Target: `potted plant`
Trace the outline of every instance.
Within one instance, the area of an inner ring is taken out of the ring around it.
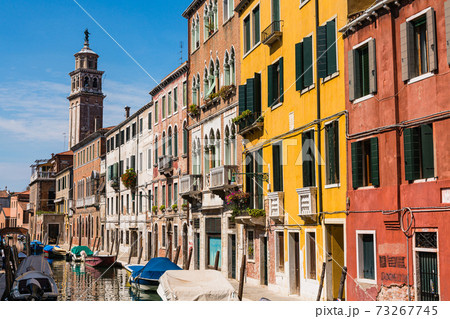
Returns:
[[[156,206],[152,206],[152,212],[155,214],[157,214],[158,207]]]
[[[219,92],[220,97],[224,100],[228,100],[233,94],[235,91],[235,85],[231,84],[232,85],[227,85],[222,87]]]
[[[115,189],[116,190],[118,190],[120,187],[119,180],[117,179],[113,179],[111,182],[111,187]]]
[[[121,179],[123,184],[126,188],[131,189],[136,187],[136,179],[137,175],[133,168],[129,168],[131,169],[127,169],[125,173],[121,176]]]
[[[251,115],[253,113],[249,110],[244,110],[240,115],[232,119],[232,121],[235,125],[236,123],[238,124],[241,120],[245,119]]]
[[[172,206],[172,210],[175,212],[179,211],[178,210],[178,205],[177,204],[173,204]]]
[[[181,206],[183,211],[187,211],[188,209],[188,205],[185,203],[184,202]]]
[[[165,205],[161,205],[159,208],[162,213],[164,213],[166,208]]]
[[[251,195],[240,190],[231,193],[225,197],[225,201],[227,205],[231,208],[232,212],[232,221],[237,216],[241,215],[242,211],[243,211],[248,207],[248,203],[250,196]]]
[[[195,104],[191,104],[189,107],[189,113],[194,116],[197,116],[199,114],[199,110],[197,105]]]

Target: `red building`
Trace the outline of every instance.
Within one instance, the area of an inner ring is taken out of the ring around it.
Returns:
[[[406,1],[383,0],[358,12],[349,12],[349,23],[341,31],[345,39],[347,80],[346,89],[349,121],[348,132],[348,166],[349,170],[348,213],[346,232],[348,277],[347,296],[349,300],[450,300],[449,268],[450,252],[445,248],[450,246],[449,228],[445,217],[450,207],[450,149],[448,145],[449,138],[450,94],[447,89],[450,82],[450,2],[426,0]],[[349,8],[358,7],[357,1],[349,0]]]

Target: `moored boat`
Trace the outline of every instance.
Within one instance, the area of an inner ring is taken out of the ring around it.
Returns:
[[[179,266],[172,262],[168,258],[162,257],[157,257],[151,259],[145,266],[140,269],[133,271],[129,279],[129,281],[133,287],[142,290],[156,290],[159,284],[159,279],[166,271],[171,270],[182,270]]]
[[[58,246],[55,246],[48,245],[43,248],[44,253],[44,256],[50,259],[60,260],[65,258],[67,251],[63,249]]]
[[[84,262],[86,258],[93,255],[93,252],[86,246],[76,246],[71,249],[70,254],[72,258],[72,261],[77,262]]]
[[[85,263],[90,266],[93,267],[109,267],[113,265],[114,264],[116,260],[116,256],[114,255],[91,255],[93,256],[89,256],[85,257]]]
[[[33,240],[32,242],[31,240],[30,246],[31,252],[34,254],[39,254],[43,252],[44,244],[41,242],[37,240]]]

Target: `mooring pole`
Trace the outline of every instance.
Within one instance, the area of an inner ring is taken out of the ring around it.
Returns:
[[[178,246],[176,252],[175,257],[173,262],[174,262],[176,265],[178,261],[181,248],[181,246]]]
[[[138,261],[137,264],[140,264],[143,250],[143,246],[141,246],[140,249],[138,257]]]
[[[189,251],[188,262],[187,260],[186,270],[189,270],[192,256],[193,247],[191,247]]]
[[[30,241],[31,237],[29,233],[27,233],[26,238],[26,252],[27,256],[30,256],[31,252]]]
[[[217,251],[216,253],[215,260],[214,269],[217,270],[218,270],[219,265],[220,251]]]
[[[321,294],[323,286],[325,274],[326,268],[326,262],[323,262],[322,272],[321,275],[320,282],[318,290],[318,294],[316,300],[316,301],[320,301]]]
[[[171,249],[172,242],[170,240],[169,243],[166,249],[166,253],[165,257],[168,258],[170,253]]]
[[[341,302],[342,299],[344,288],[347,272],[347,268],[345,265],[342,270],[342,273],[340,281],[339,291],[338,296],[338,300],[340,300]]]
[[[245,253],[242,257],[242,260],[240,272],[240,279],[239,284],[238,297],[241,302],[242,300],[244,283],[244,278],[246,266],[246,257]]]
[[[112,238],[111,246],[110,250],[109,255],[112,255],[113,250],[115,241],[115,233],[113,233]]]

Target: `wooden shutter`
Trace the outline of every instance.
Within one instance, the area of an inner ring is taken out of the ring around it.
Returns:
[[[114,167],[113,170],[113,177],[114,179],[118,178],[118,163],[115,163],[113,167]]]
[[[429,71],[433,71],[437,69],[438,66],[437,61],[437,49],[436,36],[436,32],[435,13],[433,8],[430,8],[426,13],[427,34],[429,57]]]
[[[149,111],[148,116],[148,128],[149,130],[152,129],[152,115]]]
[[[245,109],[246,111],[246,85],[239,85],[239,114],[240,116]]]
[[[258,114],[262,113],[261,112],[261,74],[257,73],[255,73],[254,78],[254,112]]]
[[[187,154],[188,150],[188,131],[185,127],[183,130],[183,153],[186,154]]]
[[[119,173],[121,176],[124,172],[124,166],[123,168],[124,164],[123,166],[124,163],[122,159],[120,162],[119,160]]]
[[[374,93],[376,93],[377,89],[377,84],[376,63],[376,50],[375,39],[371,39],[368,44],[369,64],[369,92],[373,94]]]
[[[336,154],[336,149],[337,145],[336,140],[337,136],[336,135],[336,130],[338,122],[334,121],[325,127],[326,131],[327,143],[327,165],[328,183],[333,184],[337,183],[336,176],[336,163],[337,159]]]
[[[318,74],[319,78],[325,78],[327,75],[327,55],[326,51],[327,47],[327,34],[326,25],[324,26],[319,26],[318,28],[317,39],[317,64]]]
[[[268,107],[271,107],[274,101],[273,87],[274,71],[274,65],[269,65],[268,68]]]
[[[378,143],[378,139],[379,138],[375,137],[370,139],[371,154],[370,157],[370,166],[372,182],[372,185],[377,187],[380,185],[379,168],[379,158]]]
[[[312,36],[304,38],[303,43],[303,59],[304,79],[303,81],[304,87],[308,87],[312,85],[313,83],[313,51]]]
[[[302,42],[295,44],[295,64],[296,74],[296,89],[297,91],[301,91],[304,87],[303,82],[303,42]]]
[[[445,3],[444,1],[445,15],[445,21],[446,39],[447,57],[447,61],[450,66],[450,1],[448,0]]]
[[[421,131],[421,136],[422,166],[423,178],[429,178],[434,177],[434,158],[433,135],[433,131],[432,124],[427,124],[420,127]]]
[[[413,28],[412,24],[408,22],[405,22],[400,25],[400,32],[401,54],[402,76],[402,81],[406,81],[410,79],[412,73],[413,67],[413,58],[414,50],[412,41],[413,33]]]
[[[327,75],[331,75],[337,71],[337,61],[336,40],[337,42],[336,35],[336,22],[337,21],[334,20],[327,22],[326,27],[327,54],[326,52],[327,58]]]
[[[348,50],[348,87],[349,101],[351,101],[355,100],[355,66],[354,68],[355,63],[357,63],[354,58],[355,54],[354,55],[354,50],[350,50],[349,52]]]
[[[352,161],[352,185],[354,189],[355,189],[362,186],[363,182],[363,171],[362,150],[362,143],[360,142],[354,142],[352,143],[351,144],[351,149],[352,155],[351,153]]]
[[[284,60],[282,56],[279,60],[279,81],[280,81],[279,86],[279,93],[280,99],[279,97],[279,102],[283,102],[284,100],[284,64],[283,62]]]
[[[254,183],[253,176],[248,174],[248,173],[254,173],[253,161],[253,157],[251,153],[248,153],[245,159],[246,160],[245,165],[245,171],[247,174],[245,177],[246,191],[247,193],[251,194],[251,198],[254,193]],[[250,207],[253,208],[252,201],[250,203]]]
[[[136,165],[135,160],[136,162],[135,158],[136,159],[135,155],[132,155],[130,160],[131,164],[130,162],[130,166],[134,171],[135,169],[135,163]]]
[[[310,142],[311,144],[310,139],[311,137],[309,133],[303,133],[302,136],[302,160],[303,182],[303,187],[308,187],[313,185],[313,181],[312,174],[313,176],[311,161],[310,163],[311,158],[308,158],[308,151],[311,147]]]
[[[247,79],[246,88],[247,88],[246,95],[246,109],[251,111],[253,114],[254,110],[254,101],[255,89],[254,91],[255,82],[253,78],[249,79]]]
[[[407,128],[403,130],[404,138],[404,146],[405,168],[405,180],[412,181],[420,178],[420,146],[419,135],[420,133],[417,127],[415,128]]]
[[[263,181],[262,177],[263,169],[263,150],[261,147],[256,153],[256,173],[261,174],[256,177],[257,184],[256,189],[257,201],[256,205],[257,204],[256,208],[261,209],[265,208],[264,207],[263,198]]]
[[[272,149],[273,165],[273,181],[274,185],[273,190],[276,191],[283,191],[283,181],[282,172],[283,174],[282,167],[281,145],[280,143],[272,145]]]

